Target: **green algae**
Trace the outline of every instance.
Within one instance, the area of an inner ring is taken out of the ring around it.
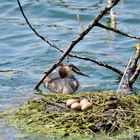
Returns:
[[[140,95],[125,95],[115,94],[110,92],[96,93],[87,93],[81,93],[73,95],[63,95],[61,94],[45,95],[42,97],[35,99],[29,101],[20,107],[14,110],[5,112],[1,114],[1,118],[3,115],[8,123],[9,124],[21,130],[23,130],[29,134],[39,135],[45,136],[49,139],[48,137],[55,137],[55,139],[67,139],[71,138],[85,139],[89,140],[96,136],[100,135],[106,136],[114,136],[116,137],[123,133],[129,134],[140,133]],[[94,104],[92,108],[86,111],[74,111],[66,107],[65,103],[67,99],[71,99],[71,98],[79,100],[85,98]]]

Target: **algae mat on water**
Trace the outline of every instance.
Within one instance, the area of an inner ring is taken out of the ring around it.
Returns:
[[[29,101],[17,109],[3,113],[3,114],[10,125],[14,126],[29,133],[35,132],[36,134],[45,135],[55,135],[61,139],[66,137],[79,135],[80,136],[90,136],[86,139],[89,139],[97,134],[105,134],[114,136],[120,134],[121,132],[136,133],[140,132],[140,95],[121,95],[108,92],[101,93],[81,93],[73,95],[61,95],[63,94],[58,95],[54,94],[55,95],[48,95],[35,99]],[[91,109],[84,111],[75,111],[67,108],[65,104],[67,99],[75,99],[80,100],[84,98],[88,99],[93,104]]]

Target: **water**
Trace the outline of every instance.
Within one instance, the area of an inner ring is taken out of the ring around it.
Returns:
[[[43,73],[61,54],[37,37],[31,30],[26,23],[19,10],[16,0],[0,0],[0,69],[6,72],[0,72],[0,111],[4,111],[8,109],[14,108],[22,104],[30,98],[35,97],[33,88],[41,77]],[[21,2],[25,12],[29,20],[37,31],[42,35],[52,41],[56,45],[62,49],[65,49],[81,32],[76,16],[79,14],[84,26],[87,27],[89,23],[93,18],[106,4],[106,2],[102,0],[93,1],[93,0],[80,1],[74,0],[22,0]],[[138,42],[136,40],[127,38],[117,34],[114,36],[106,30],[95,27],[82,41],[77,44],[73,50],[74,53],[96,59],[107,63],[117,67],[122,70],[123,70],[134,51],[132,46]],[[75,58],[70,58],[70,62],[74,64],[91,77],[92,78],[84,78],[80,76],[77,76],[81,84],[79,91],[113,90],[114,92],[117,88],[119,83],[117,74],[107,69],[90,62],[79,60]],[[140,34],[140,28],[139,21],[140,23],[139,0],[129,1],[131,0],[125,1],[122,0],[115,8],[117,23],[117,27],[123,31],[139,36]],[[7,128],[1,122],[0,133],[1,139],[8,140],[10,136],[12,139],[16,139],[14,135],[19,132],[13,128]],[[140,90],[140,79],[138,79],[134,86],[139,93]],[[108,23],[109,15],[107,15],[102,19],[102,23],[106,24]]]

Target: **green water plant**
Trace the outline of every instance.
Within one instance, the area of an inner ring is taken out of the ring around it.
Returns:
[[[114,94],[110,92],[96,93],[91,93],[87,92],[73,95],[47,95],[43,97],[40,97],[36,99],[32,99],[20,107],[12,111],[8,111],[5,113],[3,115],[9,124],[16,127],[29,133],[35,132],[36,134],[45,135],[50,134],[48,135],[54,134],[58,137],[64,137],[73,135],[86,136],[95,136],[95,134],[117,135],[123,132],[129,132],[133,133],[140,132],[140,95],[126,95]],[[92,108],[82,111],[76,111],[71,109],[66,106],[67,99],[75,99],[79,101],[83,99],[86,99],[92,103]]]

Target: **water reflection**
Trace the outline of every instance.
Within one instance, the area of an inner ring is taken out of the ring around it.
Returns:
[[[32,0],[30,1],[35,1],[39,2],[48,3],[52,5],[53,6],[55,6],[63,8],[67,8],[73,10],[71,9],[83,11],[89,10],[93,10],[93,8],[97,8],[95,9],[99,8],[99,4],[102,4],[103,2],[103,0],[96,1],[88,0],[84,1],[70,0]]]

